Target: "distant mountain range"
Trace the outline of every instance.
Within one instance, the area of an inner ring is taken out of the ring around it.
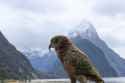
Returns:
[[[83,51],[87,54],[88,54],[89,57],[95,65],[97,69],[98,69],[102,76],[107,77],[125,76],[125,60],[122,58],[110,48],[107,45],[103,40],[101,40],[96,31],[94,27],[91,23],[87,22],[83,23],[82,23],[78,26],[72,30],[68,33],[69,38],[71,38],[74,43]],[[50,52],[46,50],[45,49],[43,53],[41,50],[37,50],[37,52],[34,48],[34,50],[23,51],[23,53],[27,56],[34,68],[38,70],[46,75],[48,75],[48,77],[53,78],[67,77],[66,73],[63,68],[60,62],[56,56],[55,52]],[[47,76],[42,76],[45,77]]]
[[[20,52],[10,43],[8,41],[3,35],[0,31],[0,79],[23,79],[36,78],[37,76],[37,75],[36,71],[35,71],[30,63],[26,57],[27,56],[25,56]]]
[[[60,61],[58,60],[57,55],[56,57],[54,52],[52,52],[54,51],[50,52],[47,50],[43,52],[40,50],[32,50],[28,49],[30,50],[24,51],[23,52],[28,58],[31,62],[31,63],[35,69],[39,71],[41,74],[41,78],[60,78],[67,77],[66,73],[63,68]]]

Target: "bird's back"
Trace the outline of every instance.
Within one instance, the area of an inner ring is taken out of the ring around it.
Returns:
[[[83,52],[78,48],[74,46],[71,46],[69,50],[68,50],[66,54],[65,59],[67,59],[68,63],[72,64],[74,66],[76,73],[75,71],[76,75],[84,75],[89,78],[91,79],[95,78],[94,79],[100,80],[101,78],[99,73],[96,69],[95,67],[90,60],[87,55],[88,54],[86,54]]]

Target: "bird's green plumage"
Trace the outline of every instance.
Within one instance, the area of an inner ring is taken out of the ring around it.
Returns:
[[[56,36],[51,39],[51,44],[53,48],[55,48],[56,51],[58,56],[62,63],[63,63],[64,67],[68,73],[70,77],[70,78],[74,78],[70,80],[72,81],[70,82],[75,83],[77,82],[74,80],[78,79],[76,78],[80,76],[80,80],[83,80],[79,83],[83,83],[84,81],[83,77],[84,78],[85,78],[96,81],[99,83],[104,83],[99,73],[96,69],[95,67],[89,59],[87,55],[74,45],[67,37],[63,36]]]
[[[95,76],[98,77],[96,76],[100,77],[99,76],[98,72],[96,72],[96,69],[91,65],[87,62],[82,60],[80,60],[78,64],[76,66],[76,74],[80,74],[83,75],[81,74],[91,76]]]

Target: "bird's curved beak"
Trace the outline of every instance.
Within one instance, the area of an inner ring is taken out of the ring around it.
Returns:
[[[51,42],[49,46],[49,51],[51,51],[52,46]]]

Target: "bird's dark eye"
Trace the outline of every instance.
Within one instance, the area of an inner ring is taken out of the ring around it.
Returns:
[[[58,40],[60,39],[56,39],[55,38],[54,43],[58,43]]]
[[[58,43],[59,39],[55,38],[56,39],[52,39],[53,44],[54,43]]]

